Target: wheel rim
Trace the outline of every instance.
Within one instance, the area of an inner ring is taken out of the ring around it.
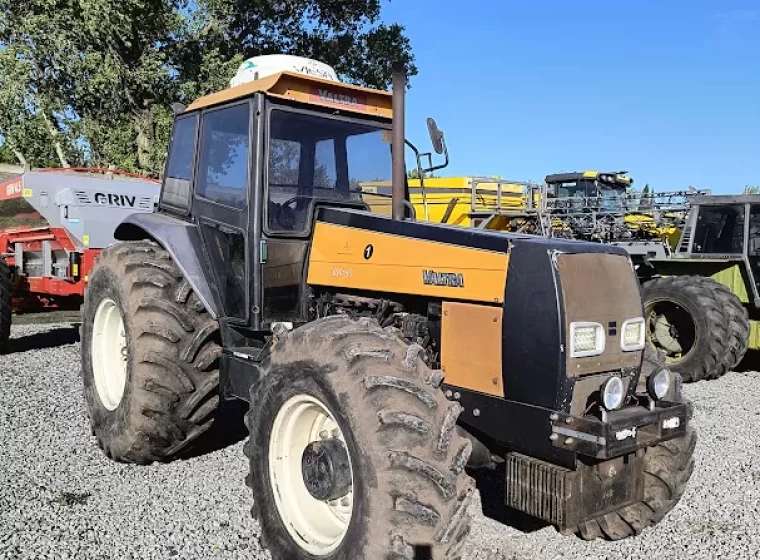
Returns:
[[[122,399],[126,385],[127,373],[127,350],[125,330],[122,315],[116,303],[111,299],[106,298],[99,305],[95,314],[92,339],[92,361],[93,373],[96,390],[102,404],[107,410],[112,411],[118,407]]]
[[[666,355],[666,361],[671,363],[684,360],[692,352],[696,345],[697,335],[697,327],[690,313],[682,306],[672,301],[666,300],[655,300],[647,303],[645,307],[645,313],[647,320],[647,336],[655,348],[664,351]]]
[[[335,437],[345,443],[344,435],[331,413],[323,403],[313,396],[301,394],[291,398],[283,404],[275,418],[269,444],[269,473],[276,506],[285,527],[298,546],[310,554],[317,556],[325,556],[336,550],[343,540],[348,530],[353,510],[353,470],[351,465],[351,488],[346,496],[330,502],[318,501],[309,493],[303,480],[301,461],[304,449],[312,442]],[[349,452],[349,466],[351,461]]]

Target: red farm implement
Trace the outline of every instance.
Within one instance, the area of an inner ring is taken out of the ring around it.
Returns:
[[[92,169],[48,169],[29,172],[0,184],[0,224],[8,226],[0,229],[0,353],[8,350],[12,314],[35,312],[57,309],[77,309],[81,303],[90,270],[100,250],[114,242],[114,229],[127,215],[137,212],[153,212],[159,191],[159,183],[154,180],[112,170]]]

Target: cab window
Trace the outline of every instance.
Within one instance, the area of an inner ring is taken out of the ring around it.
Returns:
[[[194,160],[198,121],[197,115],[192,115],[177,119],[174,124],[164,182],[161,195],[161,205],[177,210],[188,211],[190,204],[193,160]]]
[[[314,200],[354,202],[362,203],[364,187],[371,182],[386,182],[390,186],[391,170],[390,131],[368,124],[333,119],[307,114],[275,109],[271,111],[267,179],[267,226],[271,233],[303,233],[309,229]]]
[[[739,254],[743,252],[744,229],[744,205],[731,205],[716,207],[700,207],[694,237],[693,252],[712,254]]]
[[[207,113],[203,115],[201,148],[196,185],[197,194],[209,200],[235,208],[242,209],[246,206],[248,185],[250,140],[249,129],[249,105],[245,103]]]

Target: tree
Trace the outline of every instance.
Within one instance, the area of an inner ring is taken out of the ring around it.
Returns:
[[[645,210],[651,208],[652,204],[650,188],[647,182],[644,186],[641,192],[640,202],[638,206],[640,210]]]
[[[204,69],[241,54],[246,58],[259,55],[286,53],[315,58],[333,66],[342,78],[350,82],[371,87],[388,88],[391,80],[391,61],[398,61],[405,65],[410,76],[417,73],[409,42],[400,25],[380,23],[381,0],[291,0],[287,2],[264,0],[197,0],[199,10],[193,15],[190,35],[186,37],[183,52],[193,57],[195,64],[182,65],[187,70]],[[214,60],[203,59],[203,53],[215,52]]]
[[[0,0],[0,134],[18,159],[36,165],[52,152],[59,164],[80,163],[101,166],[112,164],[128,170],[157,173],[163,166],[172,119],[170,107],[173,102],[186,103],[203,94],[226,87],[243,58],[270,53],[296,54],[319,59],[334,66],[345,81],[387,89],[391,81],[391,60],[404,62],[411,76],[417,72],[402,26],[379,24],[381,0],[290,0],[284,3],[261,0],[59,0]]]
[[[35,70],[32,64],[22,56],[15,44],[0,50],[0,133],[3,138],[3,145],[11,152],[18,163],[37,167],[55,165],[68,166],[70,160],[76,157],[76,149],[61,136],[56,118],[52,110],[52,104],[34,81]]]
[[[760,194],[760,186],[746,185],[744,189],[744,194]]]
[[[415,167],[415,168],[411,169],[407,171],[407,178],[414,180],[419,179],[420,177],[419,169]],[[423,178],[439,178],[440,176],[433,173],[423,174]]]

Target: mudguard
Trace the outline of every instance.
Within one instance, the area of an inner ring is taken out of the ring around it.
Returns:
[[[162,214],[135,213],[129,216],[117,227],[113,237],[120,241],[151,239],[163,246],[169,253],[210,315],[215,319],[219,318],[219,306],[215,294],[213,280],[205,263],[200,236],[197,227],[193,224]]]

